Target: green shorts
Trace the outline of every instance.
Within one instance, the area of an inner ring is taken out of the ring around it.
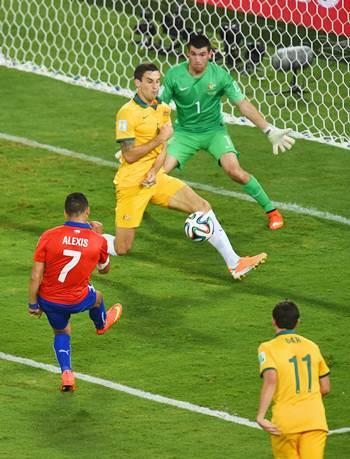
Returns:
[[[231,139],[225,126],[220,126],[217,129],[201,133],[197,133],[175,130],[174,134],[168,143],[168,147],[167,151],[170,156],[174,157],[178,162],[178,168],[182,169],[187,161],[192,158],[195,153],[200,150],[204,150],[214,157],[219,163],[221,157],[225,154],[231,152],[235,153],[239,158],[239,153],[235,147]]]

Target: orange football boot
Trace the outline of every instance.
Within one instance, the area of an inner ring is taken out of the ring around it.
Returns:
[[[120,319],[122,314],[122,305],[120,304],[115,304],[107,311],[105,325],[103,329],[96,329],[96,333],[100,335],[104,334],[106,331]]]
[[[267,255],[266,253],[262,253],[255,256],[249,257],[241,257],[239,260],[238,264],[234,270],[230,270],[231,273],[234,279],[239,280],[252,270],[257,268],[258,266],[266,261]]]
[[[284,225],[284,221],[282,216],[280,212],[276,209],[272,211],[267,213],[269,221],[268,226],[270,230],[274,230],[281,229]]]
[[[70,370],[64,370],[61,376],[62,380],[61,389],[62,392],[72,392],[76,390],[75,379],[74,373]]]

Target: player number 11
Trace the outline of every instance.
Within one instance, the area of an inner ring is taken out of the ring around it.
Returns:
[[[298,360],[296,356],[291,357],[288,361],[293,364],[294,368],[296,385],[296,393],[300,393],[300,384],[299,369],[299,365]],[[301,360],[306,363],[307,367],[308,379],[308,392],[311,392],[312,381],[311,366],[311,358],[310,354],[306,354]]]

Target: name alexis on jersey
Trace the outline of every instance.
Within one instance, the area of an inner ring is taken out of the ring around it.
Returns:
[[[83,247],[87,247],[89,242],[89,240],[84,238],[74,237],[68,236],[64,236],[62,243],[64,245],[70,245]]]

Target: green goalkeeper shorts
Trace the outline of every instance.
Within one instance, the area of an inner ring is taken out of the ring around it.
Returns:
[[[178,161],[178,168],[182,169],[187,161],[193,157],[196,152],[203,150],[207,152],[211,155],[220,163],[220,158],[225,154],[231,152],[235,153],[239,158],[239,153],[235,147],[231,139],[225,126],[220,126],[217,129],[201,133],[197,133],[175,130],[174,134],[168,143],[167,153]]]

